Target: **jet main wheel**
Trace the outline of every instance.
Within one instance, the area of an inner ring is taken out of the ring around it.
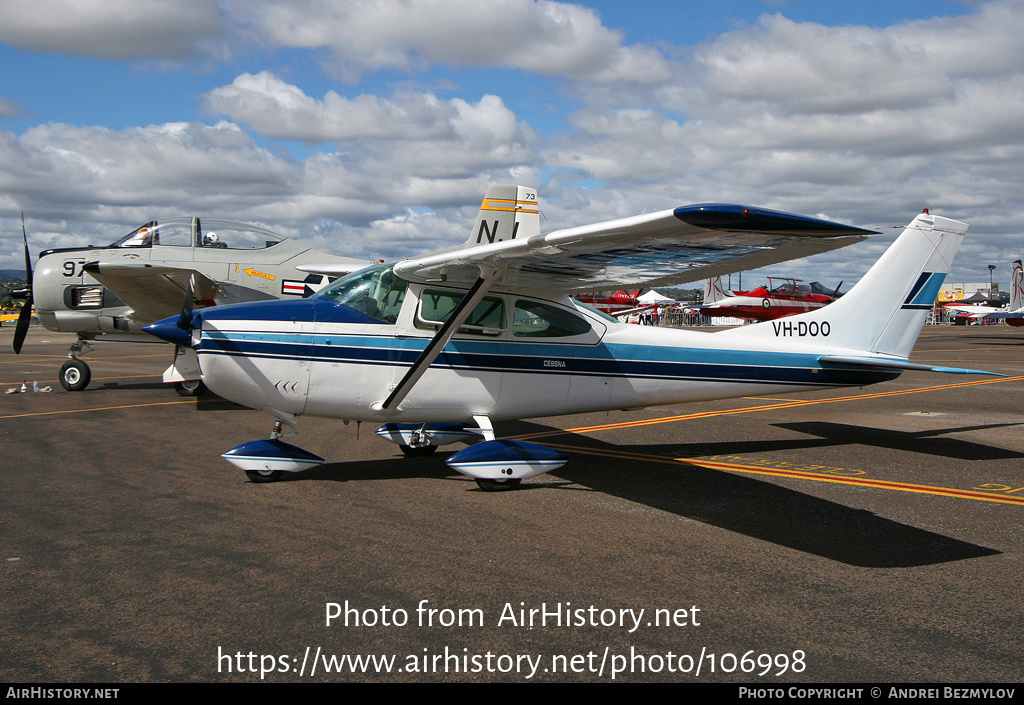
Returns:
[[[421,446],[417,447],[406,445],[400,445],[402,452],[409,457],[423,457],[431,455],[437,450],[438,446],[434,445]]]
[[[62,387],[68,391],[80,391],[85,389],[89,384],[91,377],[91,371],[87,364],[77,359],[71,359],[64,363],[60,371],[60,376],[59,380]]]
[[[513,489],[519,486],[521,482],[521,478],[499,479],[486,479],[476,478],[476,482],[479,488],[485,491],[494,492],[505,491]]]
[[[245,472],[250,481],[254,483],[265,483],[274,482],[280,479],[283,474],[281,470],[276,471],[268,470],[246,470]]]
[[[189,381],[177,382],[174,383],[174,387],[177,393],[184,397],[188,397],[199,396],[204,392],[206,388],[204,384],[201,380],[187,380]]]

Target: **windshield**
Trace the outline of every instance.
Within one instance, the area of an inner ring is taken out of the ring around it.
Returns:
[[[259,226],[235,221],[181,217],[175,217],[147,223],[111,244],[110,248],[146,248],[156,245],[187,247],[191,246],[218,249],[247,250],[264,249],[277,244],[283,239],[280,235]]]
[[[339,279],[320,291],[316,295],[348,306],[386,323],[396,323],[403,301],[409,283],[393,274],[392,265],[375,265]]]

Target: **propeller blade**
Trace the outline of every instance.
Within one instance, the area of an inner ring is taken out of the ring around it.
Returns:
[[[29,327],[32,313],[32,305],[31,294],[25,301],[19,314],[13,339],[13,351],[19,355]]]
[[[191,331],[193,328],[193,308],[195,277],[193,274],[189,280],[182,306],[182,310],[179,317],[178,324],[178,328],[184,331]]]
[[[24,215],[22,211],[21,218],[23,233],[25,260],[25,264],[27,283],[28,288],[31,290],[32,286],[32,268],[29,247],[27,241],[27,234],[25,224]]]
[[[15,354],[19,354],[27,334],[30,323],[33,301],[32,273],[30,252],[27,240],[27,235],[23,212],[21,216],[23,231],[24,249],[26,266],[27,294],[17,320],[15,332],[13,339],[13,349]]]
[[[842,280],[837,286],[832,296],[834,299],[839,297],[840,288],[844,282]]]

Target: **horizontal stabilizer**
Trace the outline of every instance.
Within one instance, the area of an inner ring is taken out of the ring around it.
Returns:
[[[826,364],[835,364],[859,367],[896,369],[905,370],[925,371],[954,374],[976,374],[996,376],[1008,376],[1000,373],[962,368],[955,368],[912,363],[904,360],[875,358],[865,358],[850,356],[837,356],[831,355],[818,358],[819,362]]]

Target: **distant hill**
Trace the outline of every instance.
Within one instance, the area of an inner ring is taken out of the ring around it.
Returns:
[[[9,269],[5,270],[0,270],[0,279],[14,280],[25,281],[25,270]]]

